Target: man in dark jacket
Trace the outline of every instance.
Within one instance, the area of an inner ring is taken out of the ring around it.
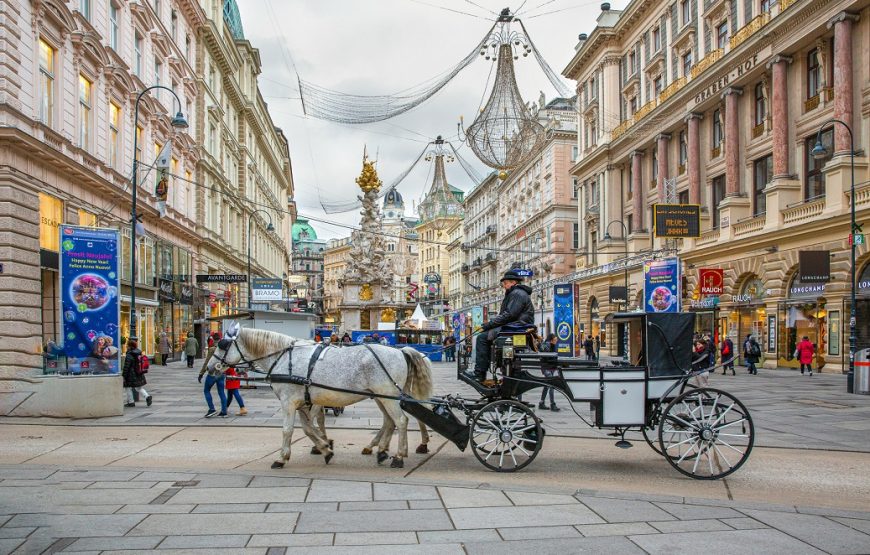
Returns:
[[[501,285],[505,291],[499,314],[492,318],[482,326],[482,330],[487,333],[480,333],[476,338],[475,376],[479,381],[483,381],[490,367],[491,351],[491,346],[498,334],[501,327],[510,324],[513,328],[534,327],[534,308],[531,298],[532,289],[520,283],[525,279],[514,270],[509,270],[500,280]]]

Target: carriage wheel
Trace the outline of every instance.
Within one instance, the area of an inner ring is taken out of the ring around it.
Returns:
[[[727,392],[711,388],[699,388],[686,391],[675,399],[665,408],[659,427],[658,435],[660,448],[668,462],[681,473],[696,479],[718,479],[727,476],[742,466],[748,458],[754,444],[754,426],[748,410],[739,400]]]
[[[653,427],[644,426],[640,429],[644,438],[653,451],[659,455],[664,456],[664,454],[659,447],[656,439],[655,428]]]
[[[540,422],[531,409],[519,402],[511,400],[501,400],[486,404],[474,417],[471,424],[471,445],[475,456],[483,465],[492,470],[500,472],[512,472],[520,470],[532,462],[539,452],[543,441],[543,431]]]

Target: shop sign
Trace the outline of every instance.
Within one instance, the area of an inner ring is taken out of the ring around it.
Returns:
[[[695,98],[695,104],[699,104],[708,99],[716,95],[731,85],[732,82],[738,80],[746,73],[754,69],[758,64],[759,57],[765,58],[768,54],[757,53],[752,56],[742,60],[733,66],[729,70],[722,72],[720,78],[698,93]]]
[[[776,341],[777,337],[776,334],[777,330],[776,321],[776,315],[768,315],[767,320],[767,335],[768,339],[767,352],[772,353],[776,353]]]
[[[161,301],[170,302],[175,302],[174,287],[174,283],[170,280],[160,278],[158,285],[158,297]]]
[[[750,303],[762,300],[765,298],[768,292],[764,287],[763,282],[759,279],[753,279],[746,282],[742,288],[740,293],[732,296],[732,301],[735,303]]]
[[[561,284],[554,286],[554,315],[555,329],[557,338],[556,351],[560,356],[574,356],[574,288],[572,284]]]
[[[703,295],[719,295],[724,294],[724,269],[718,268],[703,268],[699,270],[699,275],[700,293]]]
[[[513,273],[524,278],[528,278],[533,277],[534,273],[531,269],[516,268],[512,270]]]
[[[277,278],[253,278],[251,284],[252,301],[261,302],[281,301],[283,294],[283,287],[282,280]]]
[[[247,275],[241,274],[211,274],[201,275],[197,274],[196,277],[196,283],[240,283],[247,282]]]
[[[441,278],[439,274],[434,272],[426,273],[423,279],[424,283],[441,283]]]
[[[719,296],[712,296],[698,300],[690,300],[690,309],[710,309],[714,308],[719,305]]]
[[[679,260],[674,257],[660,260],[649,261],[644,263],[644,296],[645,300],[644,307],[645,311],[659,313],[680,311],[680,296],[679,285],[680,281]]]
[[[619,304],[627,304],[627,288],[624,286],[609,286],[609,297],[610,303]]]
[[[803,283],[824,283],[830,281],[830,251],[799,251],[799,269],[800,281]]]
[[[815,299],[825,293],[825,283],[805,283],[801,280],[795,279],[789,289],[789,298],[804,298]]]
[[[73,374],[117,374],[119,370],[119,329],[120,315],[118,266],[119,230],[81,227],[59,224],[60,255],[60,293],[63,318],[63,352],[68,358],[68,371]]]
[[[654,236],[664,238],[695,238],[700,237],[700,205],[666,204],[653,204],[654,220]]]
[[[186,284],[182,284],[180,290],[180,297],[179,302],[183,305],[193,305],[193,297],[194,289],[192,285]]]

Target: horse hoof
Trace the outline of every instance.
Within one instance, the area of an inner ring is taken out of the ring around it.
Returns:
[[[428,445],[426,444],[420,444],[416,449],[416,453],[419,454],[425,454],[429,453]]]
[[[329,439],[328,442],[330,450],[331,449],[333,449],[334,445],[334,441],[333,439]]]
[[[390,465],[391,468],[404,468],[404,460],[400,458],[394,457],[393,458]]]
[[[325,460],[325,464],[329,464],[329,463],[332,459],[334,457],[334,453],[331,452],[324,456]]]
[[[274,461],[271,465],[271,469],[278,469],[283,468],[285,463],[284,462]]]
[[[367,447],[366,447],[362,449],[362,454],[365,455],[371,455],[373,452],[371,448]]]
[[[315,446],[314,445],[311,449],[310,454],[314,455],[318,455],[321,454],[321,451]]]
[[[377,462],[379,465],[386,461],[389,457],[388,453],[384,451],[385,452],[378,452],[377,455]]]

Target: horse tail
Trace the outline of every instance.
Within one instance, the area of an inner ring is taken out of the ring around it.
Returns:
[[[401,350],[405,358],[408,365],[408,377],[405,385],[405,389],[414,399],[428,400],[432,395],[433,384],[431,366],[429,360],[418,351],[410,347],[406,347]]]

